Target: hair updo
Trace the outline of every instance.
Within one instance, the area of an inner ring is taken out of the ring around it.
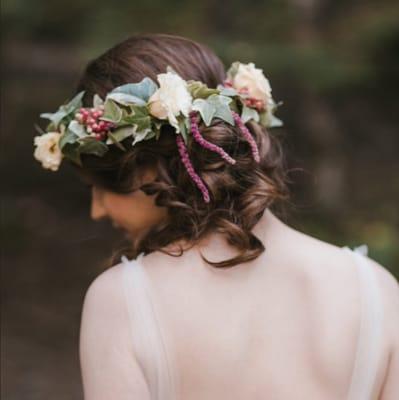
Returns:
[[[241,135],[238,128],[215,118],[211,126],[200,125],[201,133],[205,139],[221,147],[237,161],[235,165],[228,164],[216,153],[208,151],[193,141],[188,142],[187,147],[194,168],[208,187],[211,199],[210,203],[205,203],[201,193],[192,181],[181,161],[176,143],[174,128],[165,125],[159,139],[141,141],[132,146],[124,146],[129,150],[124,152],[115,146],[110,146],[108,151],[103,157],[87,154],[82,155],[82,167],[76,167],[83,176],[94,184],[112,192],[127,193],[139,189],[150,195],[155,195],[155,204],[168,209],[168,220],[151,228],[146,235],[122,252],[133,258],[142,252],[149,253],[157,250],[172,255],[164,247],[181,239],[192,247],[209,232],[219,232],[240,252],[236,257],[220,262],[205,261],[215,267],[230,267],[257,257],[265,250],[264,245],[251,231],[266,209],[276,201],[288,198],[284,160],[279,141],[262,126],[252,121],[246,124],[259,147],[260,163],[254,161],[249,144]],[[113,47],[88,64],[78,84],[77,92],[84,91],[83,105],[89,107],[95,93],[103,98],[114,88],[123,84],[140,81],[146,76],[157,82],[157,74],[164,73],[169,64],[184,80],[199,80],[214,89],[226,79],[224,64],[208,47],[186,38],[163,34],[149,34],[132,36]],[[139,175],[147,167],[155,168],[157,175],[156,181],[137,187],[136,182]],[[112,263],[119,257],[120,253],[113,256]],[[124,140],[130,143],[131,137]]]

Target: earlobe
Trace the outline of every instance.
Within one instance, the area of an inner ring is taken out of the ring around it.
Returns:
[[[140,178],[140,184],[139,186],[149,183],[153,182],[156,178],[157,176],[157,171],[155,167],[149,167],[145,169]]]

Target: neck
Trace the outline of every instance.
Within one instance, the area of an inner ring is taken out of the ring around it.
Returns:
[[[256,236],[262,240],[268,241],[272,240],[272,238],[277,232],[279,230],[284,226],[285,226],[283,222],[279,219],[267,208],[258,222],[254,227],[252,231]]]

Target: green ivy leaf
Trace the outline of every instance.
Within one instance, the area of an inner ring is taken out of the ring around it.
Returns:
[[[85,91],[81,91],[68,103],[66,105],[62,106],[69,114],[82,106],[82,99],[84,95]]]
[[[133,125],[135,132],[147,131],[151,131],[151,117],[149,114],[147,107],[143,107],[135,105],[130,105],[129,108],[131,112],[130,114],[124,117],[121,123],[128,125]]]
[[[51,121],[54,126],[54,129],[57,129],[56,128],[62,120],[62,119],[66,117],[67,113],[63,110],[59,110],[54,113],[41,113],[40,116],[41,118],[48,119]]]
[[[62,151],[63,155],[80,166],[82,166],[82,162],[80,156],[79,150],[79,146],[78,142],[73,142],[75,143],[67,143],[63,146]]]
[[[255,109],[248,107],[244,105],[242,109],[241,118],[244,124],[250,120],[252,119],[257,122],[259,122],[260,119],[259,114]]]
[[[283,121],[278,118],[274,115],[274,113],[278,107],[279,107],[283,104],[282,102],[276,103],[272,100],[271,100],[266,110],[261,113],[260,114],[260,124],[266,127],[271,128],[279,127],[283,126]]]
[[[209,126],[216,112],[216,108],[214,104],[208,101],[208,99],[204,99],[198,98],[200,99],[195,99],[192,104],[192,109],[199,112],[206,126]]]
[[[273,115],[272,111],[265,111],[260,114],[260,124],[268,128],[274,128],[283,126],[283,121]]]
[[[113,139],[119,142],[123,141],[126,137],[133,136],[135,131],[133,126],[123,126],[113,131],[108,133],[109,139],[107,139],[106,144],[110,144],[114,143]]]
[[[79,149],[79,153],[84,154],[93,154],[98,156],[101,157],[108,151],[108,146],[104,143],[92,137],[87,137],[79,139],[80,144]]]
[[[113,101],[112,100],[107,98],[104,105],[104,113],[102,117],[99,119],[115,123],[119,123],[122,117],[122,111],[120,107]]]
[[[205,99],[197,99],[193,101],[192,109],[199,112],[206,126],[210,125],[213,118],[219,118],[232,125],[234,125],[234,121],[229,104],[233,101],[230,97],[214,94]]]
[[[83,125],[81,125],[78,121],[74,120],[73,120],[69,123],[68,128],[69,130],[79,137],[83,137],[87,136],[87,133]]]
[[[229,97],[220,95],[213,95],[209,97],[208,101],[215,105],[216,111],[214,117],[219,118],[223,120],[231,125],[234,125],[234,119],[231,112],[229,105],[232,101],[233,100]]]
[[[76,143],[77,139],[79,138],[75,133],[68,129],[67,129],[62,136],[61,136],[58,144],[61,151],[62,150],[63,151],[64,146],[67,144],[72,144]]]

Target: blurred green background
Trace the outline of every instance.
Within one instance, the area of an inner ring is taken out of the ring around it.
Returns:
[[[399,81],[399,9],[397,1],[383,0],[377,2],[346,0],[231,1],[223,3],[217,0],[185,1],[136,0],[130,1],[2,0],[2,46],[3,64],[2,117],[2,162],[4,192],[2,198],[3,285],[2,393],[4,399],[82,399],[78,355],[78,339],[81,308],[85,291],[90,283],[102,270],[104,260],[122,240],[108,222],[92,222],[89,215],[90,193],[66,166],[56,174],[45,170],[32,158],[34,129],[40,112],[53,110],[71,96],[80,73],[87,61],[133,33],[160,32],[186,36],[210,45],[228,66],[232,61],[253,62],[264,70],[272,85],[275,100],[284,102],[277,115],[286,123],[277,133],[283,141],[290,170],[292,198],[286,222],[304,232],[340,246],[354,246],[367,243],[370,256],[399,277],[399,173],[398,97]]]

